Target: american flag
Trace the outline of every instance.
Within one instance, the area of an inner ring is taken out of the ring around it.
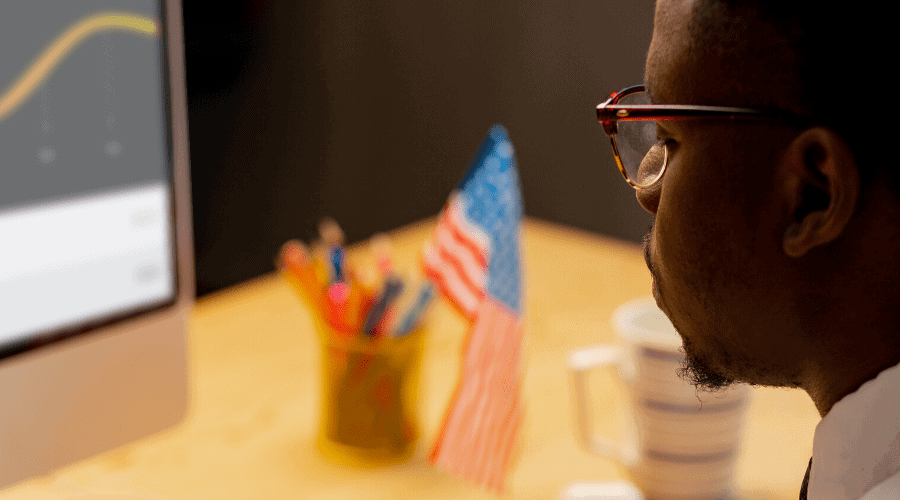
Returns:
[[[425,272],[447,298],[473,322],[464,345],[460,378],[430,457],[431,463],[498,493],[504,490],[506,476],[510,468],[523,411],[520,390],[522,383],[520,352],[522,332],[521,312],[522,292],[520,249],[520,226],[523,212],[520,186],[513,149],[506,130],[500,125],[493,125],[470,169],[457,190],[452,193],[439,219],[432,239],[426,247],[423,258]]]

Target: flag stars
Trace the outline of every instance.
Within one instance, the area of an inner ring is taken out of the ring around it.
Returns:
[[[491,235],[491,246],[495,252],[490,258],[488,269],[488,292],[515,311],[519,311],[521,290],[519,271],[518,225],[523,213],[518,179],[515,173],[515,163],[512,146],[504,134],[493,138],[497,141],[492,151],[483,158],[480,166],[472,175],[463,187],[461,194],[466,217]]]

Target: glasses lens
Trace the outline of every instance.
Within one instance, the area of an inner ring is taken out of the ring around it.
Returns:
[[[656,125],[653,120],[637,120],[633,121],[619,120],[617,125],[616,144],[622,163],[630,180],[642,188],[652,184],[659,178],[666,163],[666,150],[663,142],[657,138]],[[641,105],[650,104],[647,94],[643,91],[625,96],[619,100],[617,104],[624,105]]]

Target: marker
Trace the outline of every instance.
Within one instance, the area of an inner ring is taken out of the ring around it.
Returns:
[[[420,277],[412,273],[406,272],[400,276],[404,283],[404,288],[397,298],[392,303],[391,312],[393,312],[390,318],[385,318],[384,327],[384,331],[392,334],[405,315],[408,310],[415,304],[422,281]],[[406,276],[413,276],[407,280]]]
[[[383,289],[381,293],[375,301],[368,313],[363,330],[365,334],[371,337],[375,335],[381,322],[390,305],[403,289],[403,282],[397,276],[390,276],[386,281]]]
[[[349,282],[350,292],[348,302],[348,321],[353,327],[356,333],[365,322],[374,301],[376,293],[376,288],[374,280],[372,279],[373,273],[367,269],[355,270],[348,267],[347,277]]]
[[[435,294],[435,288],[432,283],[427,281],[420,287],[418,296],[415,303],[411,306],[393,333],[394,337],[401,337],[411,332],[417,326],[425,311],[430,304]]]
[[[327,259],[325,259],[328,265],[329,277],[329,283],[336,283],[346,281],[345,268],[345,255],[342,246],[345,241],[345,236],[343,231],[337,222],[333,218],[327,217],[321,220],[318,227],[321,239],[327,249]]]
[[[329,252],[330,283],[340,283],[346,281],[345,266],[345,253],[342,247],[338,245],[335,245],[330,248]]]
[[[350,293],[350,287],[344,283],[335,283],[329,287],[326,297],[326,318],[331,326],[340,333],[347,335],[352,335],[355,329],[348,320],[348,304]]]

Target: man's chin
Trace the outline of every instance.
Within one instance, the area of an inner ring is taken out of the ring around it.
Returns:
[[[712,392],[725,390],[734,384],[735,380],[724,375],[713,369],[707,361],[701,357],[697,356],[690,342],[682,336],[684,343],[683,350],[686,356],[678,373],[680,378],[690,383],[701,390]]]

